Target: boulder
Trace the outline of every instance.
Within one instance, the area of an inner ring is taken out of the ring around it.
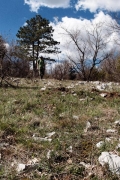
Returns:
[[[100,164],[103,166],[106,164],[108,164],[109,168],[110,171],[117,174],[120,174],[120,156],[117,155],[111,152],[102,152],[100,156],[99,155],[99,159],[98,159]]]

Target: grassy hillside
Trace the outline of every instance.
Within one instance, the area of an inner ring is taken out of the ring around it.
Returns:
[[[99,82],[89,82],[89,83],[77,81],[38,80],[19,79],[11,82],[17,88],[7,87],[1,87],[0,90],[0,164],[0,179],[5,180],[60,180],[101,180],[105,179],[110,180],[117,180],[118,177],[110,172],[108,166],[102,167],[97,159],[103,151],[113,152],[115,151],[119,156],[120,152],[116,147],[119,142],[120,131],[120,127],[115,125],[115,121],[120,119],[120,84],[109,83],[101,90],[98,89]],[[104,145],[98,148],[96,144],[101,141],[104,141]],[[106,131],[109,129],[115,130],[114,132]],[[106,141],[106,137],[110,139],[110,141]]]

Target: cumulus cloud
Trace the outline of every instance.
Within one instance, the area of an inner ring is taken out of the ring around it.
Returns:
[[[70,3],[70,0],[24,0],[24,3],[28,5],[29,5],[31,11],[34,12],[38,12],[39,8],[43,6],[45,7],[54,8],[61,8],[59,7],[65,8],[69,7]]]
[[[10,46],[8,43],[6,43],[4,44],[7,50],[9,50]]]
[[[115,44],[114,39],[120,39],[119,34],[118,35],[115,31],[114,33],[109,32],[109,28],[108,25],[112,22],[113,24],[115,20],[112,19],[109,15],[105,14],[102,11],[97,14],[95,14],[94,18],[90,20],[84,19],[80,19],[64,17],[59,21],[51,22],[51,24],[53,27],[54,31],[53,38],[59,42],[60,42],[60,46],[59,46],[62,53],[58,55],[59,57],[59,59],[65,59],[65,57],[68,53],[71,56],[76,56],[75,49],[73,43],[71,43],[70,38],[66,33],[64,29],[65,29],[70,32],[78,32],[76,31],[80,30],[80,37],[79,41],[81,42],[81,38],[86,40],[87,35],[87,31],[85,30],[89,30],[89,32],[93,30],[94,25],[99,24],[99,23],[102,24],[100,31],[101,35],[101,37],[104,37],[107,42],[108,40],[108,43],[105,50],[106,52],[112,50],[114,47],[115,49]]]
[[[78,0],[78,1],[75,7],[76,7],[76,10],[82,9],[84,10],[88,9],[92,12],[96,12],[96,10],[104,10],[113,11],[111,12],[116,11],[120,11],[120,0]]]

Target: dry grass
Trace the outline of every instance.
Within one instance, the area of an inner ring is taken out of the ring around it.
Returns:
[[[74,81],[63,81],[49,80],[47,79],[42,81],[38,79],[34,80],[26,79],[20,79],[20,83],[16,88],[6,87],[1,87],[0,92],[0,153],[1,157],[0,170],[0,179],[22,180],[24,179],[28,180],[32,179],[51,180],[68,180],[75,180],[86,179],[97,180],[104,179],[104,172],[99,174],[97,170],[101,168],[98,162],[98,157],[102,151],[114,151],[114,150],[119,138],[119,127],[117,133],[113,135],[105,133],[108,128],[114,128],[114,121],[120,119],[120,95],[119,97],[120,90],[120,86],[115,84],[107,89],[105,91],[110,95],[104,98],[100,96],[101,91],[95,91],[95,84],[91,83],[86,83]],[[17,172],[16,167],[19,163],[27,164],[29,160],[33,159],[35,157],[38,161],[37,166],[22,172]],[[101,149],[96,148],[96,143],[108,137],[113,136],[114,141],[111,145],[108,143]],[[86,168],[80,164],[82,161],[94,168]],[[85,133],[86,124],[89,120],[91,127]],[[54,136],[47,137],[50,132],[54,132]],[[108,176],[108,180],[113,180],[112,174],[110,177]],[[47,156],[48,152],[50,152],[49,159]],[[71,151],[68,149],[72,147]],[[45,137],[48,140],[44,140]]]

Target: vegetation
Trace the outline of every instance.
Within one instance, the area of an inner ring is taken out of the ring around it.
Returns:
[[[118,129],[118,134],[109,134],[105,131],[110,128],[114,127],[114,121],[120,119],[120,109],[119,105],[120,101],[119,97],[120,91],[120,87],[114,84],[105,90],[108,94],[107,98],[100,97],[101,92],[93,90],[94,83],[86,83],[82,84],[78,81],[70,82],[72,81],[42,80],[36,79],[36,81],[28,79],[19,79],[18,87],[14,88],[9,87],[5,88],[1,88],[0,95],[0,154],[1,158],[0,173],[0,178],[3,179],[20,180],[24,179],[45,180],[65,179],[72,180],[81,180],[85,178],[102,180],[103,179],[113,180],[115,176],[106,169],[103,170],[98,161],[98,157],[102,151],[114,151],[116,146],[119,141],[119,126]],[[111,143],[107,143],[99,149],[98,149],[95,144],[102,140],[104,141],[106,137],[112,137],[113,139]],[[19,171],[17,170],[19,164],[26,164],[26,169]],[[85,132],[86,125],[89,120],[92,126]],[[37,159],[36,165],[30,165],[30,161],[34,160]],[[90,167],[86,168],[84,163]],[[105,171],[109,173],[104,173]]]
[[[33,68],[35,74],[37,70],[37,61],[39,57],[42,53],[50,54],[51,53],[57,53],[59,52],[57,46],[55,46],[59,44],[59,43],[53,39],[52,34],[54,30],[53,30],[52,26],[49,25],[49,21],[47,19],[43,18],[39,15],[36,15],[36,17],[32,18],[31,19],[26,21],[26,25],[22,27],[20,27],[16,36],[17,36],[20,47],[21,49],[22,47],[22,52],[24,51],[27,55],[28,56],[30,61],[33,61]]]
[[[84,32],[82,32],[83,31],[79,29],[68,31],[67,29],[63,28],[65,32],[65,36],[68,36],[70,39],[67,45],[74,53],[72,54],[67,54],[67,57],[70,62],[74,65],[74,67],[79,74],[82,78],[84,80],[90,80],[93,72],[96,66],[97,66],[102,62],[110,57],[110,53],[109,52],[105,52],[105,48],[106,48],[109,41],[107,40],[108,32],[105,32],[105,25],[102,23],[96,23],[95,25],[94,23],[89,31],[87,28],[84,28]],[[86,32],[86,37],[84,37],[83,33]],[[71,49],[71,44],[74,48]],[[75,57],[74,55],[75,52]]]
[[[8,50],[3,39],[0,35],[0,66],[1,70],[0,105],[0,179],[4,180],[8,179],[13,180],[81,180],[101,180],[105,179],[110,180],[116,180],[120,178],[120,175],[115,174],[110,171],[108,164],[102,167],[97,159],[103,151],[114,152],[120,156],[119,138],[120,132],[120,127],[114,123],[116,120],[120,121],[120,82],[120,57],[119,53],[111,52],[107,55],[104,51],[107,44],[105,37],[101,36],[102,26],[100,23],[93,27],[92,32],[87,31],[87,38],[85,42],[79,30],[69,32],[65,28],[66,35],[69,36],[77,51],[76,57],[79,63],[76,63],[76,59],[68,55],[68,59],[64,59],[63,63],[57,65],[47,74],[45,79],[41,80],[32,76],[33,71],[36,75],[37,67],[37,60],[41,53],[59,53],[56,47],[59,43],[52,38],[53,30],[48,21],[38,15],[34,18],[28,20],[26,26],[20,28],[17,35],[20,44],[11,44]],[[29,60],[33,61],[33,70],[30,67]],[[98,148],[96,145],[102,141],[103,145]],[[115,81],[102,84],[100,81]],[[114,132],[106,131],[111,129],[115,130]],[[102,86],[102,91],[97,87]]]

